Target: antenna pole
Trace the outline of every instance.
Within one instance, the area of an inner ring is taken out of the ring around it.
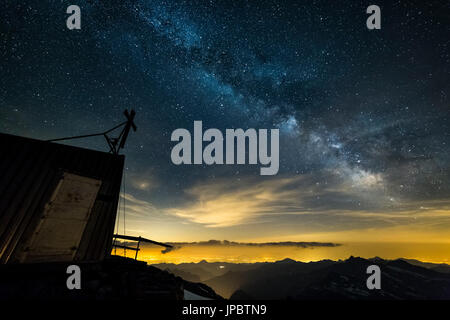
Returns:
[[[134,110],[129,111],[125,109],[124,114],[127,120],[123,122],[104,132],[99,133],[76,136],[68,137],[46,140],[48,142],[54,142],[58,141],[78,139],[99,136],[103,135],[110,149],[110,152],[114,154],[118,154],[120,150],[124,148],[131,127],[135,132],[137,129],[134,120],[136,113]],[[113,138],[107,135],[111,132],[117,129],[123,126],[122,130],[117,138]]]

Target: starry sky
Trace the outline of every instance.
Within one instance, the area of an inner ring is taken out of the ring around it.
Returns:
[[[264,241],[323,241],[342,243],[351,241],[450,242],[450,3],[446,1],[291,1],[179,1],[141,0],[7,1],[0,4],[0,132],[47,139],[105,131],[123,120],[123,109],[135,109],[138,131],[131,133],[125,150],[126,162],[121,208],[126,210],[126,233],[145,236],[158,241],[205,241],[212,239],[253,242]],[[259,176],[259,165],[175,165],[170,161],[171,133],[178,128],[186,128],[192,132],[194,120],[202,120],[204,128],[263,128],[280,130],[280,170],[276,176]],[[382,30],[368,30],[366,8],[375,3],[381,7]],[[71,3],[81,7],[81,30],[67,30],[66,9]],[[101,137],[69,142],[75,145],[108,151]]]

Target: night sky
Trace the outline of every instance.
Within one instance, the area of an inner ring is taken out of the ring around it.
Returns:
[[[0,4],[0,131],[40,139],[47,139],[105,131],[123,120],[123,109],[135,109],[138,131],[131,133],[125,149],[126,161],[124,197],[126,201],[127,219],[126,232],[161,241],[203,241],[211,239],[226,239],[236,241],[261,241],[294,240],[343,242],[362,237],[384,237],[392,241],[450,241],[450,3],[445,1],[294,1],[290,4],[274,1],[162,1],[139,0],[7,1]],[[175,165],[170,161],[171,133],[178,128],[193,130],[193,120],[203,120],[203,128],[257,128],[280,128],[280,170],[276,176],[259,176],[260,165]],[[73,3],[81,7],[81,30],[67,30],[65,9]],[[371,3],[381,6],[382,30],[368,30],[366,9]],[[80,146],[107,151],[106,143],[99,137],[71,143]]]

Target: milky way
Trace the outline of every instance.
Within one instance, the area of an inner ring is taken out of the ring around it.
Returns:
[[[339,230],[413,223],[409,216],[450,229],[449,214],[432,221],[437,209],[448,213],[450,202],[450,17],[450,4],[446,1],[423,4],[418,1],[377,2],[382,11],[382,29],[369,31],[366,27],[368,1],[294,1],[290,4],[280,4],[274,1],[119,1],[76,0],[82,11],[82,29],[69,31],[65,25],[67,1],[3,1],[0,13],[0,131],[44,139],[103,131],[123,120],[121,112],[127,108],[136,110],[138,131],[130,137],[126,148],[125,193],[131,218],[137,222],[152,221],[153,226],[167,227],[171,223],[183,223],[216,228],[237,226],[251,223],[276,225],[280,234],[287,230]],[[259,177],[257,166],[174,166],[170,160],[170,133],[177,128],[192,128],[194,120],[202,120],[204,128],[280,128],[280,171],[276,177]],[[74,143],[106,151],[104,141],[96,139]],[[238,231],[229,231],[230,237],[242,238]]]

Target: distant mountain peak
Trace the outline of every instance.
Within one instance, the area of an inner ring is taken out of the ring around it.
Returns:
[[[297,263],[297,261],[289,258],[285,258],[285,259],[274,262],[279,264],[282,263],[284,264],[289,263]]]
[[[385,260],[377,256],[376,256],[372,258],[369,258],[368,260],[376,262],[382,262]]]
[[[345,259],[345,262],[358,263],[370,261],[363,258],[359,257],[350,256],[346,261]]]

